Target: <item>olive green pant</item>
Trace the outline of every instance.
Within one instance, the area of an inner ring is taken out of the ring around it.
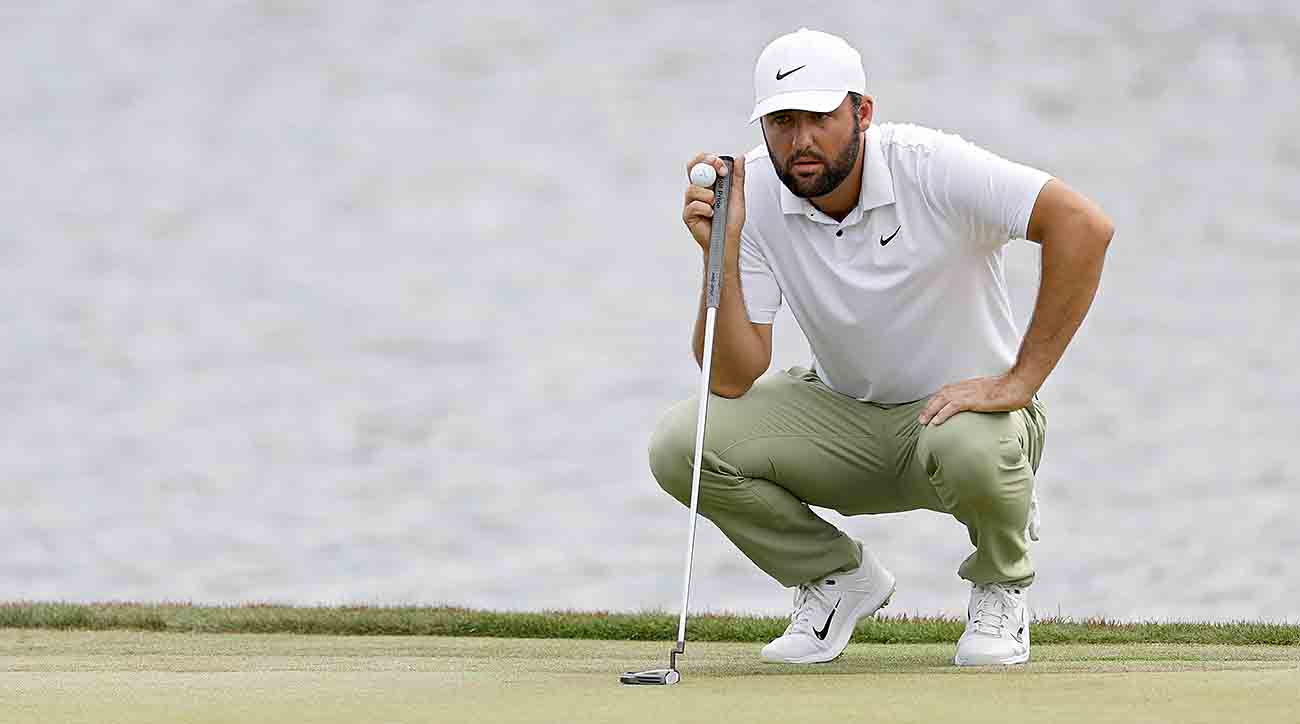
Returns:
[[[810,370],[797,367],[764,376],[741,398],[709,397],[698,507],[751,561],[787,588],[860,566],[862,552],[851,538],[812,511],[809,505],[835,510],[846,516],[925,509],[949,513],[966,526],[975,551],[960,564],[958,575],[976,584],[1001,583],[1029,586],[1035,576],[1025,537],[1030,501],[1045,434],[1045,411],[1036,397],[1029,408],[1001,413],[961,412],[939,425],[920,425],[918,417],[927,400],[893,405],[862,402],[831,390]],[[689,505],[698,403],[693,397],[674,406],[664,414],[652,436],[649,453],[651,471],[661,487],[682,503]]]

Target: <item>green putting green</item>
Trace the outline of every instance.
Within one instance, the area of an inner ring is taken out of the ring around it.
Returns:
[[[1093,645],[1035,645],[1030,665],[1005,669],[959,669],[951,665],[952,644],[853,644],[835,663],[807,666],[763,664],[753,643],[689,643],[681,665],[683,683],[670,687],[630,687],[616,681],[623,670],[665,666],[670,643],[575,640],[429,637],[379,637],[26,630],[0,629],[0,708],[5,722],[166,722],[170,724],[270,721],[334,723],[481,722],[813,722],[817,721],[1002,722],[1009,720],[1067,722],[1296,722],[1300,717],[1300,647],[1160,644]]]

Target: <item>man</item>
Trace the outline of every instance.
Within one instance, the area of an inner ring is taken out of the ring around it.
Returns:
[[[699,509],[756,565],[785,586],[796,587],[795,606],[785,633],[762,649],[764,660],[797,663],[827,662],[841,654],[860,618],[874,614],[895,591],[895,579],[870,550],[809,510],[810,504],[852,515],[926,509],[950,513],[965,526],[975,550],[957,570],[971,585],[967,625],[953,660],[959,665],[1024,663],[1030,656],[1026,589],[1035,578],[1025,533],[1045,431],[1045,410],[1035,395],[1086,315],[1097,288],[1113,224],[1095,204],[1044,172],[1002,159],[953,135],[909,125],[875,124],[859,53],[837,36],[802,29],[771,42],[756,61],[754,120],[760,121],[765,143],[734,164],[733,195],[727,220],[712,220],[712,190],[688,185],[682,218],[706,256],[712,222],[725,222],[724,283],[715,331],[710,409],[701,468]],[[686,400],[665,413],[650,443],[650,466],[660,486],[684,504],[689,504],[697,400]],[[1041,283],[1032,318],[1022,340],[1014,326],[1004,274],[1002,246],[1015,237],[1042,245]],[[813,363],[761,378],[771,362],[772,322],[784,299],[808,338]],[[703,357],[704,296],[693,336],[697,362]],[[708,161],[723,175],[727,168],[713,154],[699,154],[686,167]]]

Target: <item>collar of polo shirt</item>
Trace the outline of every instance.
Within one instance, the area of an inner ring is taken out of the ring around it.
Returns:
[[[881,148],[877,128],[873,125],[866,130],[863,148],[864,156],[863,173],[863,181],[860,192],[859,203],[839,225],[846,226],[858,223],[866,212],[895,202],[892,175]],[[817,209],[808,199],[795,196],[782,182],[779,189],[782,211],[786,214],[794,214],[808,216]],[[838,223],[825,216],[826,223]]]

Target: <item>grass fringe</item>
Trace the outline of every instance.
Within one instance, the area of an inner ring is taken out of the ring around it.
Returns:
[[[557,611],[527,612],[500,612],[445,606],[367,606],[303,607],[258,603],[225,606],[201,606],[184,603],[109,602],[86,604],[51,602],[0,602],[0,629],[129,630],[189,633],[273,633],[351,635],[475,636],[486,637],[674,641],[678,622],[677,614],[659,611],[631,613]],[[1032,632],[1034,643],[1071,643],[1088,644],[1147,643],[1251,645],[1300,645],[1300,625],[1258,622],[1120,622],[1097,618],[1078,620],[1050,617],[1035,620]],[[955,641],[963,631],[963,621],[954,618],[884,615],[860,622],[852,640],[857,643],[939,643]],[[717,613],[693,614],[688,621],[688,639],[698,641],[765,642],[782,634],[787,618]]]

